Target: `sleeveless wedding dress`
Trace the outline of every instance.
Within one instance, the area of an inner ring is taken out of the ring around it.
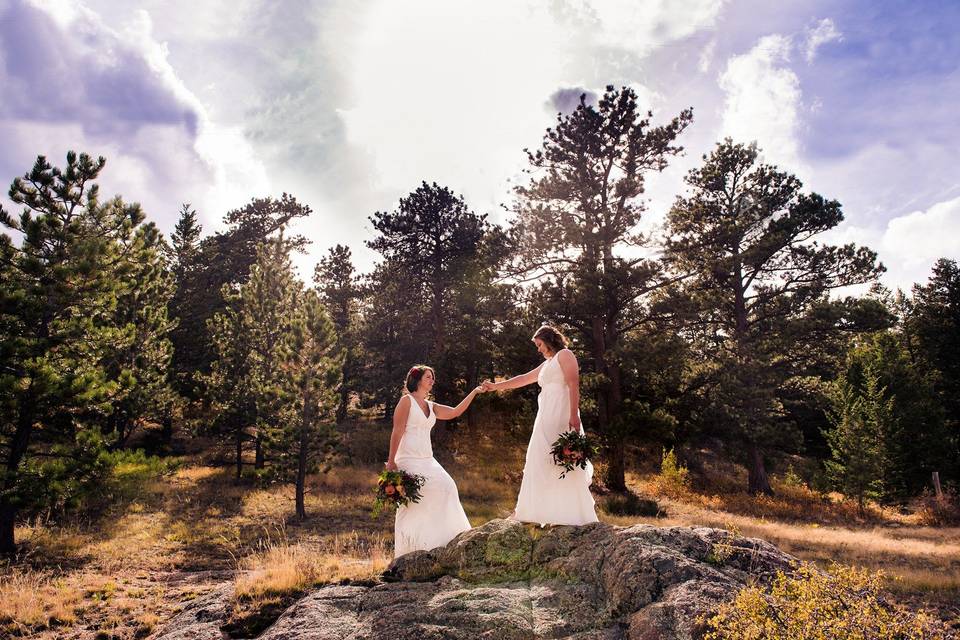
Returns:
[[[593,475],[593,466],[588,460],[585,470],[575,466],[562,480],[559,476],[564,469],[554,463],[550,450],[557,437],[569,429],[570,405],[569,390],[556,354],[542,364],[538,376],[538,383],[541,388],[538,398],[538,410],[526,455],[526,459],[514,517],[523,522],[545,524],[581,525],[598,521],[595,511],[595,501],[589,489]]]
[[[429,415],[425,415],[418,402],[412,397],[405,430],[394,458],[398,468],[406,472],[423,476],[425,480],[420,490],[421,498],[419,502],[398,507],[395,520],[395,558],[415,550],[429,550],[446,544],[458,534],[472,528],[462,507],[455,482],[434,457],[431,442],[431,430],[436,421],[432,402],[427,400]]]

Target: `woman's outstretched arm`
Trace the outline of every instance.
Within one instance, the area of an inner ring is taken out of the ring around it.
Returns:
[[[485,391],[493,390],[500,391],[522,387],[536,382],[540,369],[543,365],[543,362],[534,369],[526,373],[511,378],[507,380],[495,383],[490,381],[486,381],[481,385]]]
[[[460,416],[469,406],[477,394],[482,392],[482,387],[478,386],[471,391],[456,407],[451,407],[437,403],[434,403],[433,407],[436,417],[441,420],[449,420]]]
[[[390,440],[390,446],[388,459],[385,466],[389,470],[397,470],[397,466],[395,462],[395,458],[400,441],[405,431],[407,421],[412,401],[408,395],[404,395],[398,402],[395,408],[393,416],[393,427]]]

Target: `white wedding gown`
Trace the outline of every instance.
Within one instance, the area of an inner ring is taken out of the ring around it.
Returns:
[[[404,433],[399,444],[395,459],[398,468],[406,472],[423,476],[425,481],[420,490],[421,498],[419,502],[398,507],[395,520],[395,558],[415,550],[429,550],[446,544],[458,534],[472,528],[459,500],[458,490],[454,481],[433,456],[430,434],[436,420],[432,402],[428,400],[429,416],[425,415],[419,404],[411,397],[411,404]]]
[[[523,522],[546,524],[581,525],[598,521],[595,511],[595,501],[589,489],[593,475],[593,466],[588,460],[585,470],[575,466],[562,480],[559,476],[564,470],[554,462],[550,450],[557,437],[568,429],[570,413],[569,390],[556,354],[542,365],[538,374],[538,384],[542,387],[538,399],[538,410],[526,455],[526,459],[514,517]]]

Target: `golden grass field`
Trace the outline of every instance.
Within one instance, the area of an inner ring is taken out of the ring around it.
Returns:
[[[308,520],[300,524],[294,519],[293,488],[285,485],[262,487],[234,480],[232,467],[210,464],[223,454],[213,448],[189,455],[177,472],[142,482],[134,496],[117,502],[95,519],[79,519],[69,524],[28,523],[16,530],[24,551],[0,572],[0,635],[41,638],[143,638],[155,633],[180,605],[229,580],[236,584],[235,619],[239,628],[255,628],[263,612],[285,607],[291,599],[317,585],[345,581],[373,582],[392,559],[392,517],[388,514],[374,520],[370,514],[372,489],[389,436],[389,426],[365,422],[354,424],[346,435],[353,460],[309,479]],[[650,468],[629,473],[628,480],[633,491],[655,498],[668,514],[664,517],[612,516],[604,510],[605,497],[598,497],[600,520],[616,524],[701,525],[729,528],[743,535],[765,538],[793,555],[825,565],[832,561],[884,571],[893,594],[911,605],[925,604],[960,625],[960,528],[935,528],[922,525],[917,515],[871,508],[865,520],[838,496],[822,496],[804,487],[775,481],[776,498],[754,498],[743,492],[742,471],[732,466],[709,467],[687,487],[669,481]],[[518,487],[524,452],[521,437],[462,428],[436,448],[438,457],[457,480],[463,505],[473,525],[510,514]]]

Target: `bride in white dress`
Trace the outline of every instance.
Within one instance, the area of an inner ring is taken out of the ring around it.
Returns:
[[[387,469],[399,470],[423,476],[426,480],[420,490],[421,498],[418,502],[399,507],[396,513],[394,544],[395,558],[415,550],[429,550],[446,544],[458,534],[472,528],[461,505],[456,483],[433,456],[430,433],[437,419],[446,420],[458,417],[465,411],[481,388],[477,387],[454,408],[426,399],[434,385],[435,375],[433,368],[419,364],[409,371],[405,386],[407,392],[399,401],[394,411],[393,425]]]
[[[529,372],[498,383],[486,382],[482,385],[484,390],[500,390],[513,389],[537,382],[541,388],[538,398],[538,410],[527,451],[522,480],[515,511],[511,518],[525,522],[545,524],[579,525],[598,521],[595,510],[595,501],[589,489],[593,475],[593,465],[588,461],[584,470],[577,466],[563,478],[559,477],[562,470],[553,460],[550,450],[559,435],[568,430],[583,433],[579,412],[579,368],[575,355],[567,348],[567,339],[553,327],[544,325],[535,332],[533,340],[545,361]]]

